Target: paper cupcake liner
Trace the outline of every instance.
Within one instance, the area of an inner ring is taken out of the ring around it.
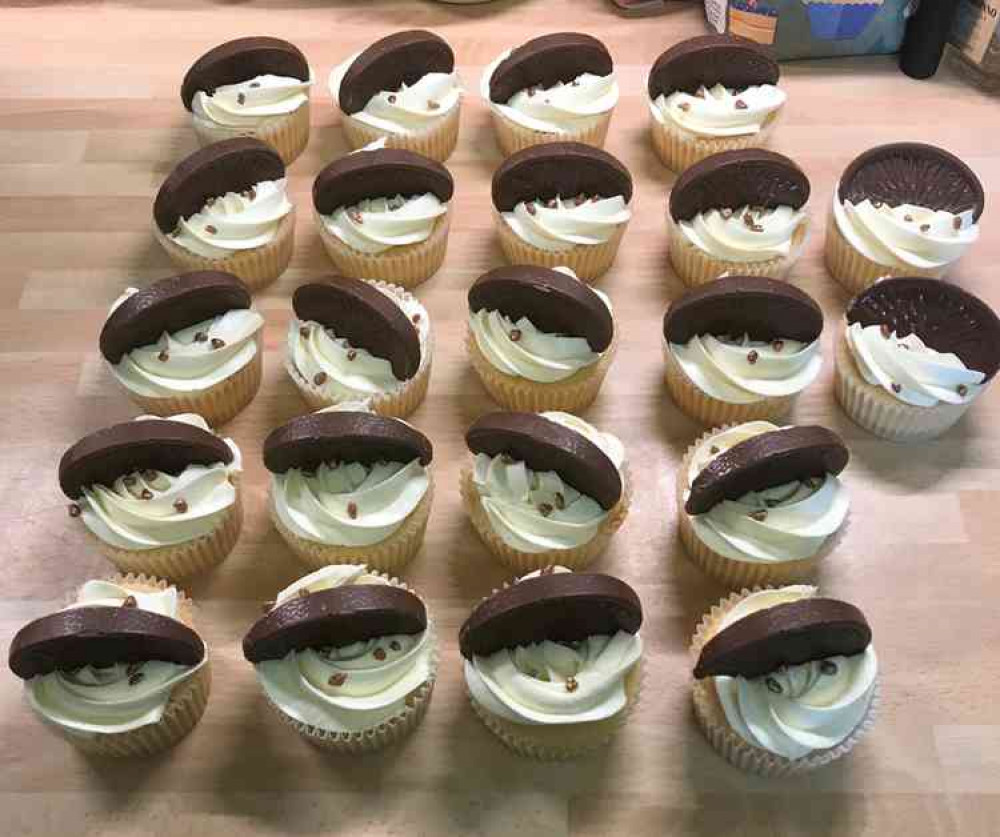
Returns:
[[[251,291],[256,291],[276,280],[286,269],[291,259],[294,246],[295,230],[295,212],[294,208],[280,222],[275,238],[267,245],[244,251],[239,251],[220,259],[209,259],[197,255],[168,238],[154,222],[153,228],[154,236],[167,253],[176,268],[182,271],[196,271],[209,270],[230,272],[245,282]]]
[[[597,396],[615,355],[618,343],[618,334],[616,329],[610,346],[594,364],[578,371],[565,380],[549,383],[541,383],[505,374],[496,369],[481,351],[471,330],[467,333],[466,344],[472,365],[484,387],[495,401],[507,410],[538,412],[552,411],[579,412],[590,406]]]
[[[514,265],[525,264],[553,268],[562,266],[571,268],[580,280],[591,282],[603,276],[610,268],[614,261],[627,226],[627,222],[619,226],[607,242],[596,245],[576,245],[569,249],[558,251],[547,251],[534,247],[518,237],[504,220],[501,214],[494,209],[494,219],[501,247],[508,261]]]
[[[421,131],[403,135],[382,131],[362,123],[353,116],[341,113],[342,124],[349,143],[353,149],[358,149],[384,137],[386,141],[385,147],[409,150],[423,155],[443,164],[454,151],[457,144],[459,131],[461,103],[453,108],[439,121]]]
[[[253,137],[269,145],[277,151],[286,167],[296,160],[307,146],[310,134],[310,106],[307,102],[292,113],[266,119],[260,126],[250,129],[221,126],[192,115],[192,123],[200,145],[205,146],[221,141],[241,137]]]
[[[600,526],[594,538],[582,546],[569,549],[554,549],[536,553],[530,553],[517,550],[508,545],[495,533],[483,508],[474,481],[471,467],[465,466],[462,470],[460,480],[460,491],[466,511],[479,537],[494,556],[517,575],[523,574],[555,565],[562,566],[572,570],[582,570],[604,552],[611,538],[622,526],[628,514],[632,495],[632,481],[627,466],[623,467],[622,475],[623,491],[620,500],[611,510]]]
[[[958,404],[940,403],[932,408],[909,405],[897,400],[883,389],[864,380],[851,354],[844,336],[836,343],[834,389],[838,400],[844,411],[854,422],[875,435],[893,442],[916,442],[937,438],[958,422],[972,403]]]
[[[677,174],[699,161],[720,152],[764,147],[769,141],[781,111],[777,111],[768,116],[759,133],[734,137],[707,138],[688,132],[671,122],[662,123],[650,116],[651,133],[654,150],[663,164]]]
[[[689,242],[668,212],[667,218],[668,234],[668,255],[675,272],[682,281],[690,287],[698,286],[714,280],[725,274],[751,276],[759,276],[783,280],[800,255],[807,237],[808,221],[804,222],[794,234],[790,255],[764,261],[740,263],[715,259]]]
[[[742,561],[729,558],[709,548],[698,536],[684,507],[684,494],[687,488],[686,476],[696,448],[713,435],[733,425],[724,425],[705,432],[688,449],[677,471],[676,484],[678,534],[690,560],[707,574],[729,587],[736,588],[756,586],[778,586],[801,582],[813,577],[821,562],[842,542],[849,525],[849,519],[845,519],[839,530],[828,538],[815,556],[799,560],[766,562]]]
[[[340,274],[354,278],[383,280],[408,289],[415,287],[433,276],[441,267],[446,254],[450,225],[450,211],[436,221],[428,239],[419,243],[391,248],[387,251],[377,254],[366,254],[351,248],[327,230],[318,212],[313,211],[320,238],[328,255]]]
[[[538,131],[519,125],[496,111],[491,109],[497,141],[504,158],[522,149],[553,142],[579,142],[599,148],[604,147],[613,111],[601,114],[595,124],[587,128],[575,131],[563,132],[546,132]]]
[[[416,507],[393,534],[383,541],[370,546],[354,547],[323,544],[303,538],[289,530],[280,520],[274,509],[273,494],[269,500],[270,515],[275,527],[301,562],[313,571],[334,564],[364,564],[383,573],[399,573],[416,555],[422,546],[433,500],[433,480],[427,491]]]
[[[710,679],[694,681],[692,694],[695,714],[700,727],[713,748],[731,764],[749,772],[766,777],[776,777],[798,774],[825,766],[850,752],[873,725],[880,698],[880,686],[878,682],[866,715],[846,739],[833,748],[819,750],[799,759],[791,760],[750,744],[738,735],[729,724]],[[695,632],[690,648],[691,660],[696,661],[703,647],[718,631],[722,620],[741,600],[762,588],[757,587],[733,593],[714,606],[703,618]]]

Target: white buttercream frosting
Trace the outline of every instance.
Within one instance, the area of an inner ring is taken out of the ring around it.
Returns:
[[[501,213],[503,219],[518,237],[530,245],[542,250],[553,252],[568,250],[578,245],[600,245],[611,239],[619,228],[631,219],[631,211],[623,196],[572,196],[566,195],[543,201],[538,199],[519,202],[512,211]]]
[[[194,96],[192,102],[192,112],[195,117],[222,127],[249,130],[257,128],[270,119],[293,113],[308,102],[308,92],[312,82],[311,78],[304,81],[296,78],[265,74],[237,83],[219,86],[211,93],[199,90]]]
[[[679,91],[660,95],[650,102],[650,108],[654,119],[663,124],[672,123],[687,131],[701,136],[722,137],[750,135],[759,133],[770,116],[781,109],[786,100],[786,94],[777,86],[766,84],[737,90],[718,84],[711,87],[701,86],[694,95]]]
[[[437,223],[448,211],[449,204],[430,192],[406,197],[402,195],[366,199],[354,205],[338,207],[332,214],[320,216],[326,230],[352,249],[367,254],[380,254],[392,248],[420,243],[429,238]]]
[[[787,206],[768,208],[744,206],[736,209],[728,208],[710,209],[678,223],[683,236],[693,245],[716,259],[739,262],[762,262],[777,258],[789,257],[804,239],[804,227],[808,222],[806,212]]]

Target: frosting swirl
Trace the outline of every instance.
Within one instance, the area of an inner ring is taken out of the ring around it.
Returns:
[[[747,87],[741,90],[730,89],[720,84],[709,87],[701,86],[694,95],[677,90],[669,95],[661,94],[649,103],[653,118],[662,125],[671,122],[692,133],[704,136],[725,137],[758,134],[770,116],[781,109],[787,97],[783,91],[776,86],[767,84]]]
[[[480,453],[475,456],[473,478],[483,508],[495,533],[509,546],[522,552],[531,553],[579,547],[593,540],[609,513],[592,498],[567,485],[555,471],[540,472],[530,469],[524,462],[502,455],[492,456]],[[611,434],[602,432],[576,416],[560,412],[543,412],[542,416],[581,434],[600,448],[621,472],[624,465],[625,452],[620,440]]]
[[[949,404],[967,404],[974,400],[985,387],[985,374],[979,371],[968,369],[956,354],[939,352],[928,346],[915,333],[900,337],[894,332],[884,333],[881,326],[875,325],[864,327],[859,323],[852,323],[845,330],[845,338],[849,351],[865,381],[881,388],[894,398],[906,404],[922,407],[933,407],[942,402]]]
[[[678,222],[682,234],[691,244],[717,259],[742,262],[761,262],[793,255],[793,249],[801,245],[807,220],[806,212],[782,205],[772,209],[744,206],[734,210],[727,208],[709,210]]]
[[[568,250],[578,245],[598,245],[609,241],[620,227],[630,220],[631,212],[623,196],[604,197],[579,195],[575,197],[560,196],[548,201],[536,200],[519,202],[512,212],[503,212],[502,217],[516,235],[530,245],[542,250],[553,252]]]
[[[80,519],[91,533],[110,546],[128,550],[150,550],[189,542],[212,532],[237,500],[235,483],[242,468],[240,451],[232,440],[224,439],[234,454],[231,464],[220,462],[210,465],[188,465],[177,477],[162,472],[136,471],[121,476],[111,485],[94,484],[83,488],[83,496],[77,501],[81,511]],[[179,414],[168,419],[211,430],[204,419],[197,414]]]
[[[347,645],[291,651],[281,660],[264,661],[255,666],[258,680],[270,700],[295,721],[332,732],[360,732],[377,726],[404,711],[407,697],[434,677],[436,665],[436,639],[433,624],[428,620],[427,629],[416,635],[389,635]],[[384,576],[369,573],[364,565],[338,565],[323,568],[302,578],[279,593],[274,604],[278,606],[303,590],[312,592],[355,584],[368,585],[389,583]]]
[[[367,199],[348,207],[339,207],[330,215],[320,216],[326,230],[352,249],[368,254],[380,254],[394,247],[421,243],[429,238],[439,218],[443,217],[448,211],[448,203],[444,203],[434,194],[427,193],[408,197],[401,196]]]
[[[838,656],[789,667],[767,676],[752,679],[722,676],[711,678],[729,725],[746,742],[792,760],[807,756],[815,751],[829,749],[845,741],[861,724],[868,713],[876,690],[878,667],[874,646],[870,644],[864,652],[850,657]],[[719,626],[720,631],[753,613],[781,604],[815,596],[817,588],[808,586],[790,586],[748,594],[724,616]]]
[[[192,112],[195,118],[204,120],[218,126],[245,130],[257,128],[271,118],[289,114],[297,110],[308,102],[308,90],[312,83],[311,79],[304,81],[296,78],[265,74],[234,84],[218,86],[213,93],[198,90],[192,101]]]
[[[768,563],[808,559],[817,554],[828,540],[843,524],[849,509],[847,491],[837,476],[829,473],[822,477],[792,482],[760,491],[751,491],[736,500],[723,500],[706,513],[690,517],[690,522],[697,537],[715,552],[737,561]],[[716,457],[740,442],[781,428],[768,422],[755,421],[728,428],[702,439],[693,452],[686,477],[685,502],[695,477]]]

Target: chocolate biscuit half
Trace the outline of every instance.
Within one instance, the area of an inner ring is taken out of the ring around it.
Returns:
[[[489,81],[489,95],[492,102],[505,104],[518,92],[537,86],[548,88],[558,83],[569,83],[584,73],[608,77],[613,71],[613,61],[605,45],[595,37],[583,33],[564,32],[550,34],[531,39],[513,50],[509,56],[497,65]]]
[[[675,91],[694,95],[701,86],[710,88],[718,84],[730,89],[740,90],[753,86],[778,84],[780,69],[772,48],[739,36],[728,34],[712,34],[687,39],[675,44],[660,55],[654,63],[647,80],[647,91],[651,100],[662,94],[669,95]]]

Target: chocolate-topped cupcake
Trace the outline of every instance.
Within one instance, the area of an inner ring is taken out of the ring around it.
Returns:
[[[353,149],[361,148],[383,138],[388,147],[414,151],[439,162],[446,161],[457,145],[462,88],[451,47],[439,35],[423,30],[407,30],[388,35],[350,57],[330,72],[329,87],[334,104],[339,111],[347,138]]]
[[[215,143],[193,153],[177,164],[159,188],[154,205],[154,235],[178,269],[185,271],[223,271],[237,276],[252,290],[257,290],[279,277],[290,261],[294,242],[295,210],[288,198],[285,166],[275,149],[256,139],[240,138]]]
[[[556,142],[527,148],[506,159],[493,174],[492,191],[495,218],[502,248],[510,264],[570,268],[581,280],[594,281],[611,267],[630,218],[633,183],[628,169],[614,157],[601,149],[575,142]]]
[[[610,53],[601,41],[589,34],[565,32],[537,37],[502,53],[486,67],[481,80],[481,95],[491,109],[498,142],[505,157],[529,146],[556,141],[575,141],[603,148],[613,110],[620,96]]]
[[[921,441],[937,437],[953,426],[993,380],[1000,365],[1000,319],[984,301],[949,283],[922,277],[883,279],[854,298],[847,307],[844,337],[837,342],[835,388],[840,403],[852,419],[874,434],[893,441]]]
[[[984,207],[984,189],[978,178],[965,162],[943,149],[930,145],[906,142],[875,147],[858,156],[845,170],[835,192],[827,227],[825,257],[829,271],[847,290],[857,293],[884,276],[923,276],[941,279],[979,237],[979,223]]]
[[[758,419],[775,419],[790,411],[799,393],[815,380],[822,365],[819,339],[823,328],[823,315],[818,305],[803,291],[787,283],[762,277],[727,276],[692,289],[670,306],[663,320],[663,343],[667,384],[675,403],[689,415],[712,427]]]
[[[702,284],[726,274],[783,279],[800,254],[807,233],[808,217],[805,206],[810,194],[810,183],[804,172],[791,159],[762,148],[722,152],[702,160],[684,171],[676,181],[670,194],[668,211],[669,255],[676,274],[688,285]]]
[[[381,415],[404,418],[417,408],[425,396],[430,376],[432,345],[429,317],[425,308],[409,292],[389,283],[341,277],[331,277],[299,286],[293,296],[293,316],[289,326],[286,368],[306,402],[314,409],[350,402],[361,402]]]
[[[445,255],[450,224],[450,203],[455,188],[449,171],[438,162],[411,151],[387,148],[381,141],[332,162],[320,172],[313,185],[313,201],[320,237],[329,256],[341,274],[357,278],[384,280],[406,288],[414,287],[432,276],[440,267]]]
[[[257,36],[228,41],[206,52],[188,70],[182,83],[181,96],[184,107],[191,112],[193,125],[201,146],[239,137],[254,137],[273,147],[288,166],[305,150],[310,134],[309,98],[312,76],[307,60],[300,50],[289,42],[277,38]]]
[[[732,588],[797,581],[812,575],[820,560],[833,549],[844,529],[849,507],[848,492],[839,478],[850,456],[840,436],[821,426],[780,426],[764,421],[755,421],[710,430],[689,448],[677,474],[679,536],[690,558],[706,572]]]

